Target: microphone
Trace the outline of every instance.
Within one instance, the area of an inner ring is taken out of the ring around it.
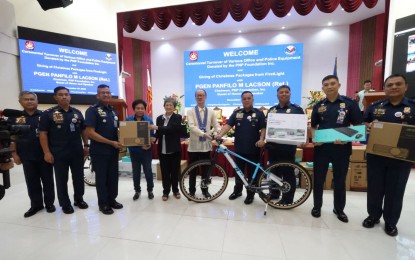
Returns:
[[[2,114],[2,116],[9,117],[19,117],[24,116],[24,112],[19,110],[11,109],[5,109],[1,112],[0,110],[0,114]]]

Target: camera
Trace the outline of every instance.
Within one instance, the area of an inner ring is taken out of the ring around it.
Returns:
[[[6,109],[2,111],[0,110],[0,164],[8,163],[11,161],[13,149],[9,148],[12,141],[12,138],[17,139],[29,133],[30,131],[30,125],[25,125],[15,124],[11,122],[6,120],[5,117],[9,118],[10,117],[22,117],[25,115],[22,111],[10,109]],[[0,185],[0,200],[4,197],[6,188],[7,190],[10,186],[10,179],[9,170],[0,170],[0,172],[3,176],[3,185]]]

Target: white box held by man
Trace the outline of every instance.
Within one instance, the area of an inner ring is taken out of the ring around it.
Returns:
[[[268,113],[266,132],[266,142],[285,144],[294,145],[298,145],[302,144],[306,142],[307,134],[307,123],[308,117],[304,114],[297,114],[275,113]]]

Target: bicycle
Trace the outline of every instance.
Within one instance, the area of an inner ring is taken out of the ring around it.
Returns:
[[[85,183],[90,186],[96,186],[95,172],[93,169],[91,160],[90,155],[86,155],[88,156],[84,156],[84,183]]]
[[[217,156],[222,152],[235,171],[237,176],[242,180],[246,189],[258,193],[260,198],[266,203],[264,215],[266,215],[268,205],[274,208],[281,209],[289,209],[297,207],[304,203],[310,195],[312,190],[312,180],[310,175],[306,169],[299,164],[294,162],[277,162],[269,165],[265,168],[259,163],[255,163],[245,158],[230,150],[223,144],[223,140],[216,140],[218,145],[213,154],[211,160],[203,160],[197,161],[189,165],[182,173],[179,180],[181,192],[188,200],[199,203],[209,202],[215,200],[223,194],[229,182],[229,176],[222,166],[217,163]],[[238,168],[231,155],[239,158],[251,164],[256,166],[251,182],[249,184],[242,171]],[[295,174],[296,183],[294,187],[282,178],[285,174],[291,174]],[[282,199],[284,194],[290,192],[295,194],[292,201],[286,201]],[[192,186],[192,192],[190,192],[190,182],[192,178],[197,180],[192,182],[196,184]],[[193,192],[195,187],[197,192]]]

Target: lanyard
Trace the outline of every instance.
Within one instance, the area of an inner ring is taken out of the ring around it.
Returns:
[[[202,122],[199,111],[199,109],[196,105],[195,109],[195,113],[198,121],[199,129],[203,131],[204,132],[206,132],[207,118],[207,109],[205,106],[204,111],[204,118],[203,122]]]

